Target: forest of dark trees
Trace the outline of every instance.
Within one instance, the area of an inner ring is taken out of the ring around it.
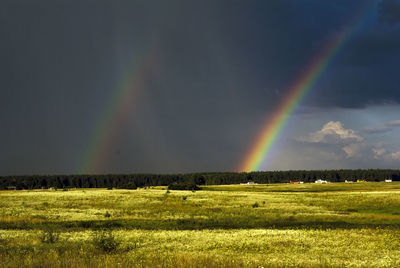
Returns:
[[[295,180],[300,180],[306,182],[313,182],[318,179],[327,180],[331,182],[342,182],[349,180],[383,181],[385,179],[391,179],[394,181],[400,181],[400,170],[380,169],[369,169],[367,170],[311,170],[281,171],[243,172],[239,173],[229,172],[198,173],[178,174],[143,174],[119,175],[115,174],[103,175],[35,175],[13,176],[0,176],[0,189],[16,189],[67,188],[112,188],[135,189],[138,187],[155,186],[167,186],[173,184],[177,184],[186,183],[198,185],[210,185],[233,184],[244,183],[250,181],[257,183],[286,183]]]

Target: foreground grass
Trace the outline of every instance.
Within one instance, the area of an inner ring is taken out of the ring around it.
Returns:
[[[220,267],[321,266],[355,266],[394,267],[400,264],[400,183],[363,183],[362,184],[296,185],[210,186],[199,192],[181,191],[167,191],[160,186],[152,189],[126,190],[79,189],[67,191],[0,191],[0,261],[3,267],[39,266],[60,267],[136,266],[155,267]],[[112,250],[99,246],[95,239],[100,229],[107,229],[115,242]],[[44,238],[45,234],[54,234],[54,242]]]
[[[45,267],[66,266],[78,267],[87,266],[119,266],[178,267],[197,266],[201,267],[240,266],[263,267],[278,266],[316,266],[320,265],[335,266],[367,266],[371,267],[386,266],[394,267],[400,265],[400,251],[399,230],[371,229],[337,230],[291,230],[253,229],[247,230],[158,231],[130,230],[115,230],[114,235],[121,243],[113,253],[107,254],[94,246],[92,242],[93,232],[64,232],[57,242],[50,244],[41,243],[37,233],[30,231],[2,231],[3,245],[0,256],[4,266],[41,266]]]

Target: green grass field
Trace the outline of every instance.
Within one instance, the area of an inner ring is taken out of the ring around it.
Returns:
[[[293,266],[308,267],[312,266],[389,267],[400,267],[400,183],[335,183],[323,185],[311,184],[290,185],[286,184],[204,186],[201,191],[167,191],[165,186],[133,190],[77,189],[66,191],[57,190],[0,191],[0,261],[2,267],[187,267],[272,267]]]

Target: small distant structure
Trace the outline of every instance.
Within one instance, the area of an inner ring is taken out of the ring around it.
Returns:
[[[345,180],[345,183],[354,183],[354,181],[349,180]]]
[[[385,182],[389,183],[392,182],[392,179],[385,179],[384,183]]]
[[[303,181],[295,180],[294,181],[290,181],[290,184],[303,184],[304,182]]]
[[[315,183],[324,184],[328,183],[328,181],[319,179],[315,181]]]
[[[16,190],[16,186],[9,186],[8,185],[7,190]]]
[[[240,183],[240,185],[253,185],[258,184],[253,181],[249,181],[246,183]]]

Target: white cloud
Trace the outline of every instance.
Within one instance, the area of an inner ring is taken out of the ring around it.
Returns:
[[[337,121],[338,122],[330,121],[322,127],[322,129],[316,132],[310,133],[303,141],[315,143],[322,143],[335,144],[360,142],[364,140],[361,136],[357,135],[355,131],[351,129],[345,129],[341,122]]]
[[[395,120],[388,122],[387,125],[392,126],[400,126],[400,120]]]
[[[372,150],[374,154],[374,159],[378,160],[382,160],[387,163],[391,163],[396,162],[400,160],[400,151],[391,151],[387,148],[384,148],[380,147],[378,148],[373,148]]]
[[[347,159],[348,158],[361,158],[366,155],[366,152],[368,145],[364,143],[353,143],[348,145],[347,145],[342,148],[345,151]]]
[[[386,155],[392,160],[400,160],[400,152],[397,152],[393,153]]]
[[[386,149],[382,148],[372,148],[373,154],[374,152],[374,157],[375,159],[379,159],[386,153]]]
[[[339,161],[344,158],[355,162],[353,163],[384,163],[388,164],[400,161],[400,152],[393,151],[393,145],[381,142],[370,142],[366,140],[354,130],[345,128],[341,122],[337,121],[331,121],[327,123],[318,131],[309,133],[306,137],[298,140],[299,141],[316,144],[311,148],[315,148],[318,150],[319,156],[327,161]],[[395,120],[376,127],[375,130],[382,129],[391,129],[396,127],[400,127],[400,120]]]
[[[400,120],[393,120],[380,125],[371,126],[364,128],[364,132],[369,133],[379,133],[388,132],[392,130],[397,127],[400,127]]]

